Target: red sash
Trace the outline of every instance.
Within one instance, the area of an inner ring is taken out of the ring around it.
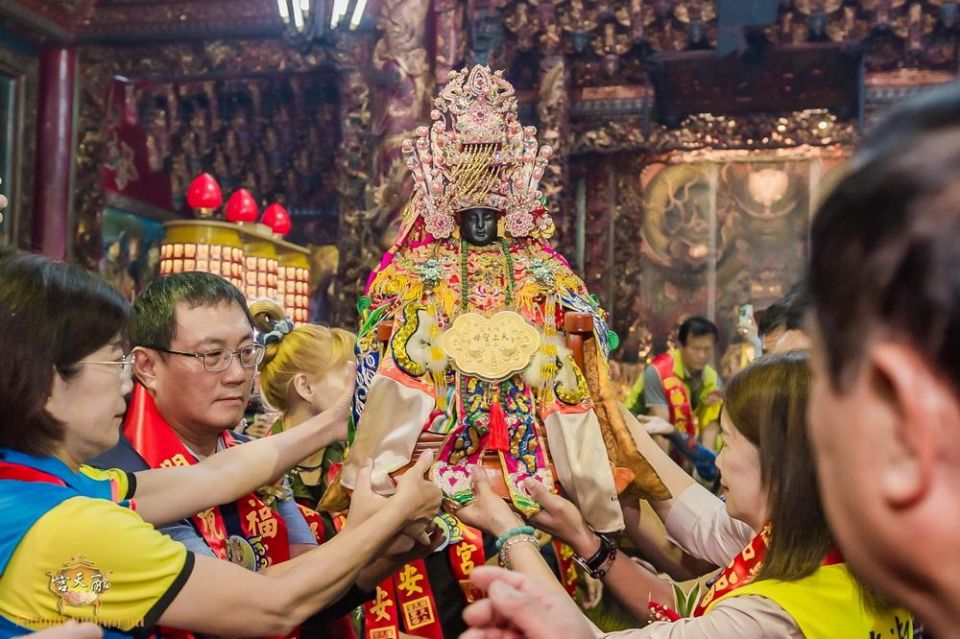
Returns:
[[[559,573],[561,582],[571,597],[575,596],[579,579],[576,566],[573,560],[574,551],[571,547],[555,538],[551,541],[558,564]]]
[[[386,578],[377,588],[374,600],[363,604],[365,639],[399,639],[399,620],[396,601],[397,600],[392,578]]]
[[[712,602],[753,581],[759,572],[768,550],[771,528],[768,523],[751,541],[744,550],[733,559],[722,572],[715,577],[707,592],[701,597],[693,612],[694,617],[702,616]],[[650,602],[651,621],[674,621],[682,618],[675,611],[657,602]],[[824,559],[822,565],[826,566],[842,563],[843,559],[839,552],[834,549]]]
[[[281,517],[261,501],[255,493],[250,493],[236,502],[240,530],[228,531],[220,507],[213,507],[191,517],[191,521],[206,543],[219,558],[259,569],[289,560],[289,540],[285,523]],[[136,383],[123,429],[124,434],[150,468],[193,465],[199,461],[183,444],[176,433],[160,414],[152,397],[142,385]],[[189,639],[193,634],[184,631],[162,628],[162,635]],[[225,449],[237,443],[228,430],[224,430],[220,437]]]
[[[463,537],[462,541],[449,547],[450,564],[454,575],[468,604],[472,603],[485,595],[470,581],[470,575],[476,566],[485,564],[485,555],[482,534],[479,530],[465,525],[461,525]]]
[[[676,428],[687,435],[688,439],[695,444],[698,430],[695,416],[692,411],[692,404],[686,384],[675,373],[675,361],[670,353],[663,353],[655,357],[651,364],[658,373],[662,383],[669,410],[669,420]]]
[[[58,477],[30,467],[7,462],[0,462],[0,479],[5,480],[14,480],[18,481],[48,483],[66,487],[66,483]]]

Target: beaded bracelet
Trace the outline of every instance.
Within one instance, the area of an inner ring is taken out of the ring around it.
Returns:
[[[532,536],[535,531],[533,527],[528,525],[511,529],[500,535],[496,541],[496,546],[497,550],[501,549],[507,540],[518,535],[527,535]]]
[[[502,545],[499,551],[498,556],[499,562],[502,567],[506,569],[511,569],[507,551],[513,546],[523,543],[531,543],[539,552],[540,545],[536,537],[530,534],[522,533],[513,536],[506,540]]]

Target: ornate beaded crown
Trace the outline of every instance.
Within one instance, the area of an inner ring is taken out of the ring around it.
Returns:
[[[425,230],[436,238],[448,238],[454,230],[456,212],[479,207],[496,209],[504,214],[504,229],[513,237],[549,237],[554,229],[552,220],[541,205],[542,194],[538,186],[553,149],[548,146],[538,147],[535,127],[524,127],[518,122],[515,89],[502,76],[502,71],[491,72],[490,67],[478,65],[469,70],[451,71],[448,82],[436,98],[431,113],[432,125],[417,128],[417,138],[404,140],[402,149],[414,180],[413,211],[424,220]]]

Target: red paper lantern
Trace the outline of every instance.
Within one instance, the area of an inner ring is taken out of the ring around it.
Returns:
[[[208,173],[201,173],[194,178],[188,188],[186,196],[188,205],[199,213],[200,217],[210,217],[213,211],[217,209],[222,205],[223,199],[222,193],[219,185],[213,176]]]
[[[251,223],[256,221],[259,212],[259,208],[253,196],[248,190],[241,188],[233,193],[227,202],[225,213],[228,221],[236,223]]]
[[[292,225],[288,211],[281,204],[275,203],[268,206],[265,210],[261,219],[261,223],[271,228],[276,235],[285,236],[291,229]]]

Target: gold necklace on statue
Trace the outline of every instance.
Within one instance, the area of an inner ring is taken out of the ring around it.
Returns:
[[[505,266],[504,278],[505,286],[505,307],[511,307],[513,299],[513,278],[514,274],[513,261],[504,238],[498,238],[501,260],[496,256],[487,253],[481,254],[480,260],[484,271],[501,266]],[[469,242],[461,238],[460,265],[461,292],[460,309],[463,313],[469,309]]]

